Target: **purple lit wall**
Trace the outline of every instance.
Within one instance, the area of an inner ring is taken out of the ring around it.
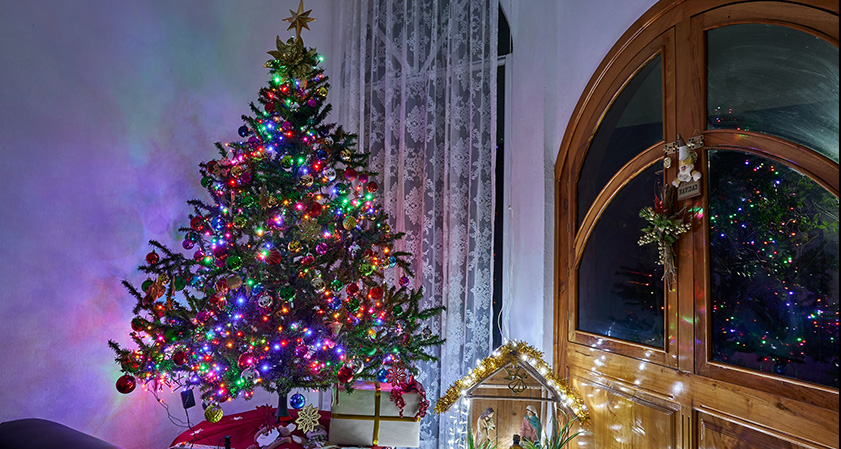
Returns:
[[[199,184],[198,163],[218,156],[212,143],[237,139],[240,117],[268,78],[264,64],[277,36],[290,37],[284,17],[298,7],[298,0],[108,2],[104,0],[3,2],[0,11],[0,239],[0,422],[31,416],[53,420],[127,448],[165,448],[182,429],[173,425],[152,395],[138,391],[123,397],[113,387],[119,372],[107,343],[110,337],[126,345],[134,300],[123,291],[120,279],[141,280],[135,269],[148,251],[147,241],[154,238],[177,246],[176,228],[184,224],[189,211],[186,200],[206,194]],[[331,75],[333,15],[331,0],[305,0],[316,20],[304,34],[305,44],[318,48],[326,59],[327,75]],[[226,405],[226,414],[277,401],[265,393],[250,401]],[[176,418],[186,418],[177,395],[162,394]],[[201,406],[191,409],[192,423],[203,420]]]

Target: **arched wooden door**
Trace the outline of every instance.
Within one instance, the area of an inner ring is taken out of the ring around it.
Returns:
[[[555,366],[586,399],[592,419],[577,447],[612,448],[831,448],[839,446],[838,289],[838,2],[661,1],[624,34],[597,70],[573,113],[557,158]],[[656,246],[636,244],[646,223],[638,216],[639,209],[652,205],[657,185],[673,181],[679,161],[664,168],[664,147],[678,136],[704,138],[693,167],[701,175],[699,195],[678,202],[693,226],[676,244],[676,280],[665,286]]]

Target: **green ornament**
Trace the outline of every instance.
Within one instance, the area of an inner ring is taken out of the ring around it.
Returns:
[[[296,292],[293,287],[287,285],[279,289],[278,294],[280,298],[286,301],[290,301],[295,298]]]
[[[233,220],[233,224],[236,228],[240,229],[246,225],[247,223],[247,218],[243,215],[237,215]]]
[[[205,417],[207,421],[211,423],[215,423],[219,421],[223,416],[224,413],[220,406],[214,404],[208,407],[205,411]]]
[[[349,301],[345,304],[345,306],[348,311],[352,313],[356,313],[359,309],[360,305],[360,303],[359,299],[354,297]]]
[[[332,290],[337,291],[343,286],[343,284],[340,280],[336,279],[335,278],[332,282],[331,280],[330,286]]]
[[[282,158],[281,159],[281,167],[286,170],[290,170],[292,168],[293,164],[293,158],[287,155]]]
[[[206,188],[208,188],[213,182],[213,178],[206,176],[201,179],[201,185]]]
[[[146,279],[141,285],[141,290],[144,292],[148,291],[149,289],[154,283],[151,279]]]
[[[244,208],[250,208],[254,206],[255,202],[255,198],[251,195],[246,195],[242,197],[241,196],[240,203]]]
[[[186,286],[186,280],[183,278],[179,276],[175,276],[173,279],[173,286],[175,291],[179,291],[184,289]]]
[[[242,259],[238,256],[229,256],[226,261],[226,267],[230,270],[237,270],[241,268],[242,266]]]
[[[173,328],[167,328],[164,332],[164,340],[171,343],[174,342],[178,339],[179,334],[178,331]]]
[[[349,190],[348,186],[342,183],[338,183],[335,185],[335,189],[337,194],[342,196],[347,194]]]
[[[392,308],[392,312],[394,316],[398,316],[402,315],[404,311],[403,308],[399,305],[397,305]]]
[[[369,276],[373,273],[375,269],[373,265],[370,263],[366,261],[366,262],[361,263],[359,269],[360,273],[364,276]]]

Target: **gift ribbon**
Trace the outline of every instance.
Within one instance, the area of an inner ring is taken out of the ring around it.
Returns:
[[[373,419],[374,423],[372,445],[377,447],[378,443],[379,427],[380,421],[399,422],[415,422],[419,421],[419,418],[383,416],[380,416],[381,391],[378,383],[376,384],[375,399],[375,407]],[[365,415],[341,414],[331,414],[331,419],[342,419],[365,420],[370,420],[372,417]],[[337,400],[338,398],[338,389],[337,391]]]

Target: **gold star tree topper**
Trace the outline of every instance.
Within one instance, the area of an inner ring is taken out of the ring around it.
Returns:
[[[288,18],[282,20],[290,23],[290,25],[287,29],[287,31],[295,28],[296,32],[296,42],[301,42],[301,31],[303,27],[309,30],[308,23],[317,19],[308,17],[312,10],[303,11],[303,0],[301,0],[297,12],[290,10],[292,16]]]

